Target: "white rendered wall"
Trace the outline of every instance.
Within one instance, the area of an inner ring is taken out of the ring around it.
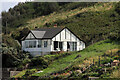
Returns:
[[[36,41],[37,42],[36,45],[38,44],[38,40],[36,39],[32,40],[29,40],[31,37],[33,39],[34,37],[32,33],[28,34],[29,35],[25,38],[28,39],[28,40],[26,40],[22,41],[22,50],[30,52],[33,56],[39,55],[48,54],[52,51],[54,51],[54,43],[52,42],[56,41],[60,41],[63,42],[63,51],[67,51],[67,42],[77,42],[77,51],[82,50],[85,48],[85,43],[82,41],[81,41],[73,34],[67,29],[66,29],[63,30],[61,32],[51,39],[46,39],[42,40],[42,47],[40,48],[37,47],[33,48],[25,48],[25,41]],[[48,43],[47,47],[44,47],[44,41],[48,41]],[[66,34],[66,37],[65,37],[65,33]],[[66,30],[66,33],[65,32],[65,30]]]
[[[48,39],[42,40],[42,47],[41,48],[37,47],[38,43],[38,40],[36,39],[34,40],[26,40],[22,41],[22,50],[30,52],[32,56],[33,54],[33,56],[42,55],[49,54],[51,51],[51,40],[50,39],[46,40]],[[36,41],[36,47],[34,48],[25,48],[25,41]],[[44,47],[44,41],[48,41],[48,43],[47,47]]]
[[[63,42],[63,50],[66,51],[67,51],[67,42],[77,42],[77,51],[82,50],[85,48],[85,44],[81,41],[73,34],[67,29],[65,29],[64,30],[63,30],[57,35],[52,39],[52,42],[51,51],[54,51],[54,46],[53,42],[55,41],[59,41]],[[66,37],[65,37],[65,33],[66,34]],[[65,30],[66,30],[66,33],[65,32]]]

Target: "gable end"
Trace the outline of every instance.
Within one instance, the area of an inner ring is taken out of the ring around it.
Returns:
[[[29,31],[26,36],[21,40],[23,41],[24,40],[28,40],[26,39],[30,33],[35,37],[33,38],[28,38],[31,39],[36,39],[35,35],[31,32],[33,31]]]

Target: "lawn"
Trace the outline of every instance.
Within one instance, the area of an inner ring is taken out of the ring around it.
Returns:
[[[65,57],[60,58],[60,59],[54,61],[45,69],[44,69],[42,73],[36,73],[31,76],[43,76],[48,75],[55,72],[63,70],[67,67],[68,67],[74,64],[75,65],[79,63],[77,62],[82,63],[85,58],[95,57],[99,56],[103,54],[108,50],[115,49],[119,47],[120,47],[120,45],[118,44],[115,43],[117,42],[113,42],[109,40],[103,40],[105,41],[101,41],[92,45],[88,47],[84,50],[80,52],[69,55]],[[79,58],[75,59],[75,57],[79,54],[82,56]]]

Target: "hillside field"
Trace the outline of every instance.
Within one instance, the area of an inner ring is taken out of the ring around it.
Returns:
[[[120,51],[120,42],[113,41],[109,40],[103,40],[105,41],[101,41],[94,44],[88,47],[82,51],[78,52],[72,52],[68,54],[70,55],[60,57],[60,58],[53,60],[51,64],[46,68],[41,71],[44,71],[40,73],[36,73],[38,69],[39,72],[39,67],[35,69],[31,69],[36,71],[31,75],[29,76],[41,76],[39,77],[47,76],[52,77],[51,73],[52,74],[57,73],[63,73],[69,71],[67,70],[72,71],[75,71],[77,69],[81,69],[81,68],[89,65],[92,64],[94,58],[95,63],[96,62],[97,62],[99,57],[97,56],[102,56],[104,53],[109,54],[111,53],[109,52],[110,50],[115,54],[119,49]],[[24,71],[19,73],[18,75],[17,75],[13,77],[25,77],[22,75],[25,75],[25,73],[27,70]],[[49,59],[47,60],[49,60],[51,56],[51,58],[57,56],[55,55],[46,55],[43,57],[49,57]],[[76,58],[77,55],[81,55],[81,57]],[[66,54],[68,53],[64,53],[62,54]],[[66,68],[67,68],[69,69],[66,70]],[[100,58],[103,59],[103,57]]]

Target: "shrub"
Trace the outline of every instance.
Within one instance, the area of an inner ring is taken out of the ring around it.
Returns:
[[[46,68],[48,65],[48,60],[47,60],[44,58],[40,56],[36,57],[35,57],[31,59],[31,66],[43,66],[41,67]]]
[[[106,77],[109,77],[110,75],[111,74],[107,73],[100,76],[102,78]]]
[[[113,60],[109,58],[107,59],[103,60],[102,59],[101,64],[106,64],[111,62]]]
[[[103,67],[98,67],[96,68],[95,69],[96,73],[97,72],[101,70],[102,68]]]
[[[29,59],[24,59],[22,62],[23,65],[27,65],[26,64],[31,62],[31,60]]]
[[[32,70],[27,70],[24,76],[25,77],[30,77],[28,76],[36,72],[36,69],[30,69]]]
[[[99,73],[97,72],[93,72],[95,73],[91,73],[89,74],[90,76],[99,77]]]
[[[113,59],[115,59],[120,60],[120,56],[117,56],[113,57]]]
[[[4,35],[2,36],[2,42],[4,42],[2,43],[3,44],[2,47],[8,46],[8,47],[12,47],[17,49],[20,49],[22,47],[19,45],[18,41],[14,40],[11,36]],[[3,43],[4,43],[4,44]]]

